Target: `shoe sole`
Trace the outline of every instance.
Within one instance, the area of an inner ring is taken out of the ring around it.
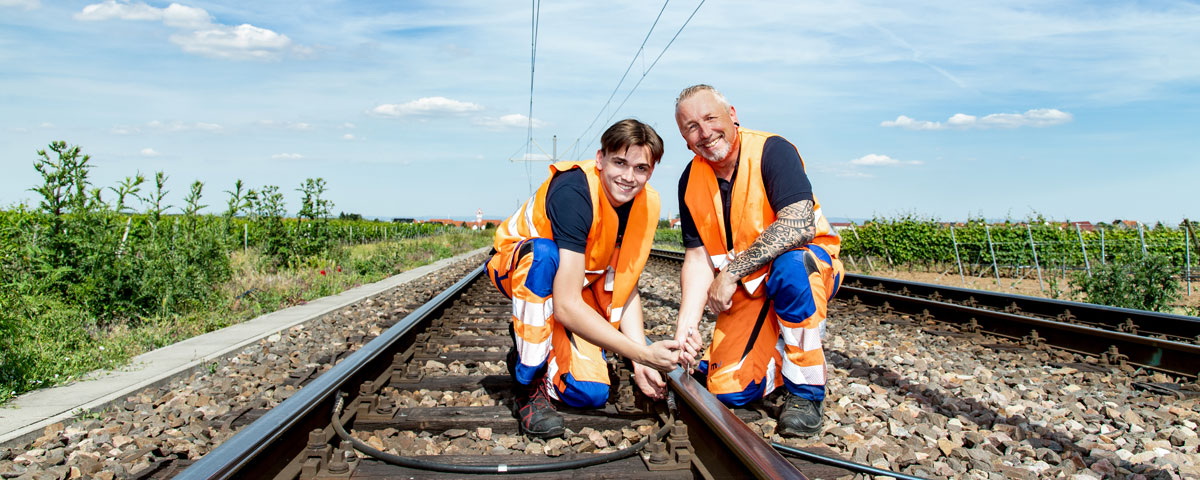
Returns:
[[[544,432],[536,432],[520,428],[521,433],[525,435],[535,437],[541,439],[549,439],[558,437],[562,437],[565,433],[565,427],[557,427]]]
[[[810,437],[819,435],[822,431],[823,426],[812,429],[804,429],[782,428],[778,432],[781,436],[790,437]]]

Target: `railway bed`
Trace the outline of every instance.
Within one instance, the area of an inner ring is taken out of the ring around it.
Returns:
[[[456,285],[419,308],[277,407],[265,412],[243,430],[174,478],[456,478],[466,473],[516,473],[560,477],[567,471],[576,478],[805,478],[837,478],[851,473],[839,468],[786,459],[689,376],[678,370],[669,376],[670,399],[656,403],[633,392],[628,368],[611,359],[613,391],[610,403],[600,410],[562,409],[568,434],[565,438],[534,440],[518,435],[512,404],[512,381],[503,362],[511,342],[508,331],[511,309],[508,299],[497,293],[479,267]],[[760,417],[755,411],[742,411],[753,420]]]

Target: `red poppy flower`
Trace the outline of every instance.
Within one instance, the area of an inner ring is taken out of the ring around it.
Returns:
[[[326,275],[326,271],[322,269],[319,273],[323,276]]]

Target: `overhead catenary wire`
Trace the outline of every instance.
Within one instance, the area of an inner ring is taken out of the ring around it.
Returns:
[[[626,69],[606,101],[586,128],[576,139],[571,147],[572,149],[577,145],[579,140],[588,134],[595,125],[597,121],[611,103],[616,94],[639,57],[642,57],[645,46],[654,30],[664,11],[669,4],[670,0],[666,0],[663,5],[638,49],[633,56]]]
[[[528,159],[531,153],[533,133],[533,110],[534,88],[534,79],[536,59],[536,50],[540,12],[540,0],[531,0],[532,5],[531,46],[530,80],[529,106],[527,119],[528,123],[527,131],[526,152],[526,159]],[[533,191],[532,186],[532,167],[527,161],[525,165],[526,171],[529,194],[532,195]]]
[[[605,120],[604,124],[608,124],[612,120],[650,72],[667,51],[703,5],[706,0],[701,0],[689,16],[676,32],[668,43],[664,46],[662,50],[656,57],[649,67],[646,67],[636,83],[629,91],[620,104],[613,110],[611,115]],[[598,132],[587,145],[590,145],[596,142],[600,135]],[[581,139],[587,132],[580,135]],[[641,53],[641,49],[639,49],[639,54]],[[577,138],[576,143],[580,140]],[[601,112],[604,112],[602,107]]]

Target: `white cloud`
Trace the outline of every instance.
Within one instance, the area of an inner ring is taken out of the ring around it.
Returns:
[[[55,125],[49,122],[42,122],[39,126],[39,128],[53,128],[56,126]]]
[[[248,24],[243,24],[235,27],[220,25],[215,25],[209,28],[172,35],[169,40],[187,52],[217,58],[224,58],[240,60],[249,59],[270,60],[279,58],[281,54],[292,42],[287,36]]]
[[[167,8],[157,8],[141,2],[130,3],[105,0],[104,2],[85,6],[74,18],[83,21],[100,21],[116,19],[134,21],[160,21],[165,25],[181,31],[170,36],[170,41],[186,52],[216,58],[240,60],[276,60],[289,50],[303,56],[311,56],[312,48],[296,46],[286,35],[248,24],[233,26],[214,23],[212,16],[204,9],[172,3]]]
[[[177,28],[186,29],[197,29],[207,27],[212,25],[212,17],[204,10],[200,8],[185,6],[173,3],[166,8],[162,10],[162,19],[165,25]]]
[[[119,3],[114,0],[108,0],[104,2],[85,6],[82,11],[73,16],[76,20],[89,21],[100,21],[112,19],[154,21],[162,19],[162,10],[143,3],[130,4],[126,3]]]
[[[976,128],[980,129],[995,128],[1042,127],[1057,125],[1073,121],[1073,115],[1056,109],[1031,109],[1024,113],[1018,114],[999,113],[987,115],[981,118],[969,114],[958,113],[950,117],[945,123],[930,121],[917,120],[901,114],[895,121],[883,121],[880,125],[884,127],[898,127],[913,130],[938,130],[955,129],[962,130]]]
[[[0,0],[0,7],[19,7],[25,10],[32,10],[40,7],[40,0]]]
[[[342,128],[347,129],[352,129],[357,128],[355,124],[349,122],[345,122],[342,126]]]
[[[522,114],[508,114],[497,118],[491,117],[480,117],[473,120],[474,124],[489,128],[527,128],[529,125],[529,117]],[[541,127],[546,125],[546,123],[534,117],[532,125],[536,128]]]
[[[439,96],[422,98],[402,104],[382,104],[373,108],[371,112],[378,115],[397,117],[412,116],[427,116],[458,115],[483,110],[482,106],[474,103],[455,100]]]
[[[923,121],[918,121],[904,115],[900,115],[895,121],[885,121],[881,123],[881,126],[888,127],[899,127],[911,130],[937,130],[942,128],[941,124],[937,122]]]
[[[353,134],[347,133],[340,137],[345,140],[355,140],[356,138]]]
[[[914,165],[919,165],[923,163],[919,161],[902,161],[886,155],[874,154],[868,154],[850,161],[851,165],[864,166],[891,166]]]
[[[278,153],[271,156],[272,159],[300,159],[304,157],[300,154],[294,153]]]
[[[161,155],[156,151],[152,148],[144,148],[140,150],[140,154],[144,156],[151,157],[155,157]]]
[[[1027,111],[1023,114],[991,114],[982,118],[979,122],[981,126],[993,126],[999,128],[1015,128],[1023,126],[1040,127],[1056,125],[1073,121],[1073,115],[1056,109],[1034,109]]]

